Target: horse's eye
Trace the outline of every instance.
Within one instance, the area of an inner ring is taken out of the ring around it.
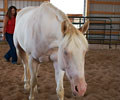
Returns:
[[[68,56],[66,55],[68,55],[67,51],[64,51],[64,55]]]

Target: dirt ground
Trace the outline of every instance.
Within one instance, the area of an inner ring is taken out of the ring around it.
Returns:
[[[86,79],[88,86],[86,94],[84,97],[73,97],[71,91],[70,84],[66,77],[64,79],[65,96],[65,100],[120,100],[120,50],[89,50],[86,55],[85,71]],[[21,81],[21,80],[23,73],[23,67],[20,63],[20,65],[14,65],[9,62],[6,62],[3,57],[5,53],[6,53],[8,49],[8,45],[2,45],[4,44],[0,45],[0,100],[28,100],[29,93],[24,91],[23,85],[23,81]],[[52,63],[48,62],[50,63],[45,63],[41,65],[39,72],[38,83],[38,95],[36,95],[36,100],[59,100],[57,99],[56,90],[56,85],[54,77],[54,69],[52,65]]]

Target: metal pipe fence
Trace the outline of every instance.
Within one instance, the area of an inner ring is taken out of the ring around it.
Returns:
[[[90,26],[86,34],[85,34],[88,40],[89,44],[102,44],[109,45],[109,48],[111,48],[111,45],[120,45],[120,22],[118,22],[114,23],[113,19],[120,19],[120,17],[83,17],[79,16],[81,17],[75,16],[69,16],[69,18],[73,19],[73,23],[72,21],[73,25],[75,25],[82,26],[85,22],[86,19],[89,19],[90,23]],[[76,18],[80,20],[81,21],[75,22],[74,21]],[[116,25],[118,26],[115,26]]]
[[[83,17],[79,16],[81,17],[75,16],[69,16],[69,18],[72,18],[73,22],[72,21],[73,25],[75,25],[76,26],[77,24],[77,28],[79,28],[84,24],[87,19],[89,19],[90,23],[90,26],[87,32],[88,33],[85,33],[86,36],[88,40],[89,44],[102,44],[109,45],[109,48],[111,48],[111,45],[120,45],[120,22],[116,23],[114,23],[112,19],[114,18],[115,19],[120,19],[120,17]],[[2,41],[2,34],[0,34],[0,41]],[[0,29],[0,30],[4,27],[0,24]],[[3,17],[4,15],[5,14],[0,14],[0,17]],[[117,27],[114,27],[114,25],[117,25]],[[76,19],[78,20],[75,20]],[[3,22],[0,22],[1,23]]]

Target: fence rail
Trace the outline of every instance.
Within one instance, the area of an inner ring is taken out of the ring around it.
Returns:
[[[120,25],[119,21],[117,22],[116,22],[112,20],[120,20],[120,17],[83,17],[79,16],[81,17],[76,16],[72,17],[74,16],[69,16],[70,20],[71,18],[73,22],[71,22],[75,25],[76,25],[80,26],[78,28],[82,26],[85,22],[86,19],[89,19],[90,23],[90,26],[86,34],[85,34],[88,40],[89,44],[104,44],[109,45],[109,48],[111,48],[111,45],[120,45]],[[75,22],[77,18],[77,20],[79,21]]]
[[[89,44],[104,44],[109,45],[109,48],[111,48],[111,45],[120,45],[120,25],[119,21],[117,22],[113,21],[113,19],[117,19],[120,20],[120,17],[85,17],[79,16],[81,17],[77,16],[69,16],[70,19],[72,19],[73,26],[74,25],[78,28],[79,28],[85,23],[86,19],[89,19],[90,23],[90,26],[86,34],[85,34],[88,40]],[[1,33],[3,32],[0,32],[0,41],[2,41],[2,35]],[[0,24],[0,30],[2,30],[2,24]],[[4,15],[5,14],[0,14],[0,17],[3,17]],[[2,20],[0,23],[3,23]]]

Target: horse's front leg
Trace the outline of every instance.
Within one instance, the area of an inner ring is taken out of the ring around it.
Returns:
[[[24,70],[24,78],[23,76],[24,80],[24,89],[28,91],[29,91],[30,87],[30,83],[29,85],[30,79],[30,73],[28,67],[28,63],[24,64],[23,62]]]
[[[64,100],[64,92],[63,83],[64,71],[61,70],[58,65],[58,53],[59,52],[55,51],[50,55],[50,59],[54,62],[53,63],[55,70],[55,77],[57,85],[56,91],[58,96],[59,100]]]
[[[30,55],[29,60],[29,65],[31,77],[30,82],[30,93],[29,100],[34,100],[34,93],[36,92],[37,88],[37,81],[36,72],[36,68],[34,67],[37,67],[37,63],[36,63],[35,59],[33,59]],[[35,65],[34,66],[34,64],[35,64]]]
[[[57,85],[56,91],[58,96],[59,100],[64,100],[64,92],[63,83],[64,71],[62,71],[62,70],[58,68],[58,66],[57,62],[54,62],[55,73],[55,77]]]

